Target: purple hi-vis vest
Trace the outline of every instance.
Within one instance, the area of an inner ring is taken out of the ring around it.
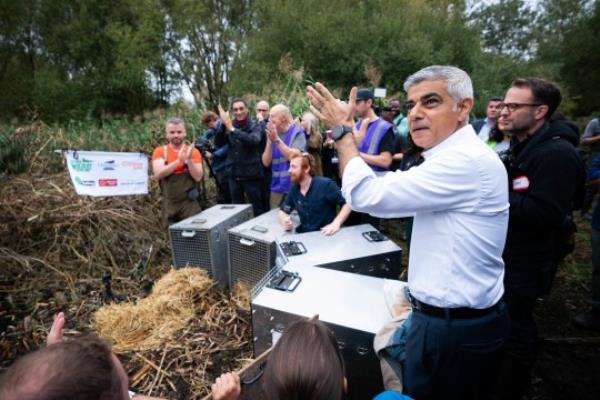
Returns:
[[[380,118],[368,125],[367,131],[363,140],[359,147],[359,151],[365,153],[372,155],[379,155],[379,146],[385,134],[392,126],[392,124]],[[388,169],[368,164],[374,171],[387,171]],[[359,121],[356,125],[356,129],[360,129],[362,121]]]
[[[290,163],[279,149],[277,145],[273,143],[272,152],[272,163],[271,165],[272,171],[271,192],[286,193],[289,189],[291,185],[291,181],[288,172]],[[285,134],[283,140],[284,143],[289,147],[296,137],[300,134],[305,134],[303,128],[294,124],[292,124]]]

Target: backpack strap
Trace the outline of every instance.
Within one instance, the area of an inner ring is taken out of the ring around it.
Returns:
[[[167,145],[164,145],[163,148],[163,154],[164,164],[166,165],[168,164],[167,151],[168,150]]]

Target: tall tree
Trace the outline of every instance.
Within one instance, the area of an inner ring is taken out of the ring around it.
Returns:
[[[215,108],[218,103],[226,99],[225,84],[230,77],[231,69],[243,46],[245,38],[254,26],[254,13],[253,0],[165,0],[162,2],[165,10],[167,23],[166,38],[168,44],[167,55],[174,64],[174,72],[188,87],[198,101],[205,101],[209,107]]]
[[[472,24],[479,30],[483,49],[491,53],[507,56],[524,60],[530,59],[536,52],[536,35],[534,29],[537,16],[537,11],[527,2],[523,0],[500,0],[495,2],[481,2],[472,9],[469,16]]]

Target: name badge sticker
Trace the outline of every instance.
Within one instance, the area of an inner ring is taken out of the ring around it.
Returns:
[[[527,176],[521,176],[514,178],[512,182],[513,190],[516,191],[523,191],[528,189],[529,187],[530,182]]]

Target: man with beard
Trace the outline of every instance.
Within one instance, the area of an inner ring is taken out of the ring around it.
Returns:
[[[168,145],[157,147],[152,153],[152,163],[153,175],[159,182],[162,194],[162,201],[161,214],[163,226],[168,227],[169,225],[201,212],[199,201],[200,194],[197,183],[203,178],[203,165],[200,152],[191,145],[184,142],[186,137],[186,129],[184,121],[178,118],[171,118],[167,121],[165,129]]]
[[[270,112],[269,121],[267,125],[267,143],[262,155],[262,161],[264,166],[270,166],[272,174],[270,201],[271,209],[278,207],[289,190],[290,184],[290,178],[288,174],[289,165],[289,161],[293,157],[300,154],[306,149],[306,135],[303,128],[294,123],[289,108],[282,104],[277,104],[271,108]]]
[[[263,170],[260,159],[261,137],[261,124],[250,119],[247,104],[243,99],[237,98],[232,101],[230,109],[234,118],[233,123],[228,113],[219,105],[220,118],[222,123],[215,136],[215,146],[219,147],[228,144],[229,148],[225,165],[229,179],[228,181],[232,203],[246,203],[246,197],[248,202],[252,204],[254,215],[258,216],[265,212],[261,190],[263,179]]]
[[[508,216],[508,197],[506,172],[498,156],[481,141],[467,122],[473,103],[472,81],[465,72],[453,66],[429,66],[409,76],[404,84],[407,95],[406,107],[411,136],[415,144],[423,149],[425,162],[408,170],[376,174],[363,160],[353,138],[353,107],[357,97],[357,88],[351,90],[349,104],[339,101],[321,84],[308,88],[311,110],[327,127],[333,127],[343,180],[342,193],[352,209],[388,218],[415,216],[409,257],[408,284],[413,311],[411,323],[407,335],[405,359],[402,370],[405,394],[417,399],[490,399],[501,359],[503,342],[508,333],[509,323],[505,305],[502,300],[504,267],[501,256],[505,241]]]
[[[332,179],[314,175],[314,158],[307,152],[292,158],[290,162],[289,173],[292,185],[279,211],[279,220],[284,229],[293,230],[293,223],[289,215],[293,210],[297,210],[300,220],[300,225],[296,228],[296,232],[307,232],[319,230],[326,236],[335,234],[348,217],[351,211],[350,207],[346,204],[339,188]],[[343,207],[336,217],[336,209],[338,205]]]
[[[511,320],[511,332],[506,347],[507,352],[499,386],[503,399],[519,399],[527,392],[530,385],[530,376],[536,357],[538,346],[537,329],[532,312],[538,299],[549,292],[557,269],[560,245],[559,234],[567,217],[570,213],[578,181],[584,178],[584,172],[576,148],[579,139],[577,129],[573,124],[562,120],[550,120],[561,101],[560,89],[552,83],[541,79],[530,78],[514,80],[499,107],[500,113],[498,122],[500,130],[513,134],[513,142],[506,160],[509,182],[509,221],[507,238],[503,256],[505,267],[504,285],[506,302]]]

